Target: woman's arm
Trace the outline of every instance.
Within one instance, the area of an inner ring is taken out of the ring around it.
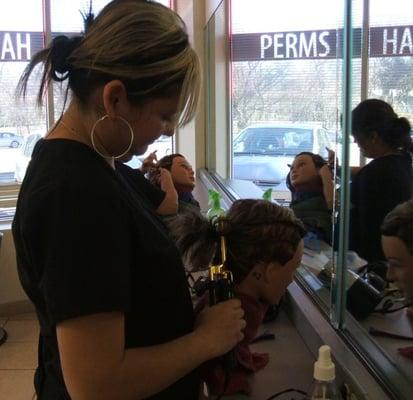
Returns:
[[[122,313],[101,313],[68,320],[57,325],[57,333],[58,343],[64,379],[71,398],[75,400],[110,400],[114,399],[133,400],[145,398],[165,389],[205,361],[225,353],[235,346],[243,337],[241,330],[246,326],[239,300],[229,300],[205,310],[198,319],[198,325],[194,332],[167,343],[149,347],[124,349],[124,317]]]
[[[334,199],[334,183],[332,174],[328,166],[326,165],[325,165],[319,169],[319,175],[322,181],[323,191],[323,193],[328,209],[331,210],[333,209]]]
[[[328,165],[332,170],[335,164],[337,169],[337,174],[339,174],[340,168],[338,159],[335,154],[335,152],[327,147],[326,148],[327,152],[328,150]],[[358,166],[350,166],[350,172],[352,177],[353,177],[360,171],[362,167]]]

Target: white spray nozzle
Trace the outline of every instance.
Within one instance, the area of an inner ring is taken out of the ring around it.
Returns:
[[[314,365],[314,379],[321,381],[331,381],[335,379],[335,366],[331,359],[331,351],[329,346],[324,345],[319,348],[319,355],[317,360]]]

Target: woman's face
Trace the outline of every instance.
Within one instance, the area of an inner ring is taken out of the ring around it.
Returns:
[[[354,134],[353,132],[353,137],[355,142],[358,146],[362,155],[367,158],[375,158],[376,154],[376,150],[375,141],[373,137],[362,135]]]
[[[388,261],[387,279],[394,282],[397,287],[405,293],[406,299],[413,300],[413,255],[411,254],[403,241],[397,237],[391,236],[382,236],[382,245],[383,251]]]
[[[278,304],[281,298],[284,294],[289,284],[293,281],[295,272],[301,262],[304,247],[303,240],[301,240],[293,256],[285,265],[281,265],[274,263],[267,266],[266,275],[266,283],[263,289],[262,297],[270,304]]]
[[[301,185],[305,185],[310,184],[315,182],[318,177],[318,171],[310,155],[298,155],[294,160],[291,168],[290,177],[291,183],[294,188],[300,187]]]
[[[173,158],[173,160],[170,172],[171,172],[172,179],[175,185],[178,185],[188,187],[192,190],[195,185],[195,181],[194,172],[190,163],[183,157],[179,156]]]
[[[134,155],[140,155],[144,153],[150,145],[162,135],[173,136],[178,112],[179,97],[178,94],[163,97],[151,98],[139,105],[134,104],[129,101],[124,85],[118,81],[111,81],[103,87],[103,101],[105,109],[108,115],[116,114],[116,117],[105,118],[105,121],[96,124],[93,129],[94,134],[93,138],[95,143],[101,154],[106,154],[115,156],[123,153],[127,150],[126,158],[130,158]]]
[[[175,127],[178,110],[178,105],[179,99],[177,95],[172,97],[156,98],[146,101],[142,106],[134,107],[129,113],[129,120],[134,132],[133,155],[139,155],[145,153],[149,145],[158,139],[162,135],[173,136]]]

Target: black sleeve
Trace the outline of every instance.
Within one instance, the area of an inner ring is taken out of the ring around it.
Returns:
[[[71,182],[66,180],[64,184],[59,184],[41,191],[31,199],[31,207],[30,218],[27,225],[31,227],[30,237],[31,253],[36,264],[42,266],[41,289],[50,322],[55,324],[66,319],[102,312],[127,311],[129,302],[130,269],[132,256],[128,223],[125,209],[114,187],[104,181]]]
[[[359,220],[357,226],[352,228],[357,229],[357,234],[359,242],[358,247],[360,255],[370,261],[380,260],[385,258],[381,247],[381,225],[386,215],[398,204],[405,201],[404,188],[397,170],[391,164],[377,161],[376,165],[368,167],[363,171],[359,181],[357,212]]]
[[[143,174],[140,170],[136,170],[124,164],[119,163],[116,168],[117,170],[133,189],[139,192],[149,203],[151,207],[155,210],[160,206],[166,195],[166,193],[158,187],[154,186]]]

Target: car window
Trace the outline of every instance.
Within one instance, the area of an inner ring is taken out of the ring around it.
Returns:
[[[312,151],[313,139],[312,130],[300,128],[281,127],[255,128],[246,129],[234,142],[234,153],[246,153],[272,155],[294,155],[304,151]]]

